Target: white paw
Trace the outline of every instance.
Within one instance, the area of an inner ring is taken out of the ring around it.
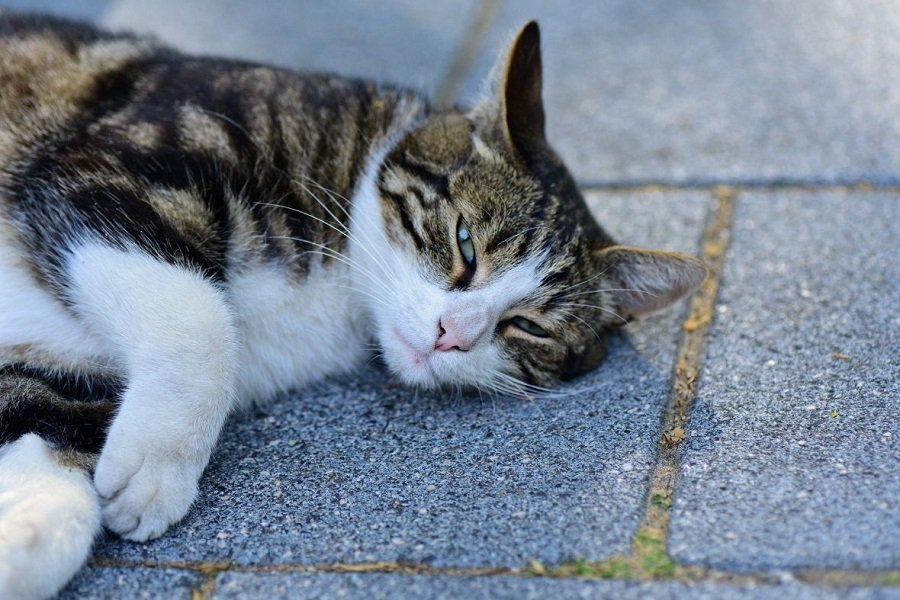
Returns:
[[[39,437],[29,434],[0,451],[0,598],[32,598],[49,597],[67,582],[86,560],[100,521],[96,495],[88,477],[83,471],[68,469],[57,463],[46,445]]]
[[[104,526],[125,538],[134,541],[143,541],[159,537],[174,523],[184,517],[196,497],[198,480],[208,457],[199,457],[185,454],[179,440],[174,439],[162,444],[153,443],[140,433],[125,432],[114,425],[99,459],[93,482],[101,499]]]

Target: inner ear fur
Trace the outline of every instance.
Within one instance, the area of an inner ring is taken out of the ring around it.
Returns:
[[[637,316],[664,308],[698,288],[707,277],[708,271],[704,262],[688,254],[617,245],[598,250],[594,255],[599,268],[606,273],[606,277],[614,282],[612,293],[617,305],[617,313],[626,318]]]
[[[527,157],[533,152],[535,146],[542,147],[545,142],[545,118],[542,97],[542,65],[539,27],[536,21],[531,21],[519,31],[508,53],[502,89],[505,120],[510,139],[516,149]]]
[[[521,158],[529,162],[546,148],[544,111],[542,99],[542,65],[540,45],[540,31],[536,21],[530,21],[517,32],[507,50],[496,62],[491,72],[489,94],[475,109],[475,113],[485,114],[499,126],[506,141]]]

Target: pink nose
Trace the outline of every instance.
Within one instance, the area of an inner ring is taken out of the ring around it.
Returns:
[[[445,351],[456,350],[465,351],[469,350],[472,344],[471,340],[467,340],[462,337],[452,321],[448,319],[441,319],[439,322],[439,328],[440,332],[435,344],[435,350],[440,351]]]

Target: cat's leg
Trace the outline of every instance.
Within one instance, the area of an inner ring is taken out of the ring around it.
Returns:
[[[94,538],[99,531],[101,522],[99,501],[87,471],[77,464],[77,454],[54,451],[43,439],[33,433],[0,447],[0,599],[48,598],[65,585],[87,560]]]
[[[94,482],[102,500],[104,525],[124,537],[137,541],[156,537],[185,515],[196,496],[198,480],[207,463],[222,426],[234,403],[235,358],[237,342],[233,317],[222,291],[199,273],[160,261],[137,251],[129,252],[92,244],[75,250],[69,265],[69,296],[75,309],[93,331],[109,340],[122,358],[127,383],[95,471]]]

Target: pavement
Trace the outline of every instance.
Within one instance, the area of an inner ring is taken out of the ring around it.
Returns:
[[[137,0],[0,0],[0,5],[49,11],[149,33],[191,52],[229,55],[301,69],[322,69],[418,86],[443,101],[475,99],[495,53],[517,26],[534,17],[542,24],[549,137],[575,174],[600,222],[622,241],[701,254],[712,266],[713,277],[691,302],[634,323],[613,338],[608,358],[596,371],[566,386],[567,398],[528,401],[419,393],[396,386],[378,367],[280,399],[264,412],[232,418],[201,484],[201,498],[183,522],[157,541],[139,545],[106,537],[98,542],[93,560],[62,593],[61,598],[552,598],[900,598],[900,35],[900,4],[889,0],[701,1],[464,0],[456,3],[352,0],[340,3]]]

